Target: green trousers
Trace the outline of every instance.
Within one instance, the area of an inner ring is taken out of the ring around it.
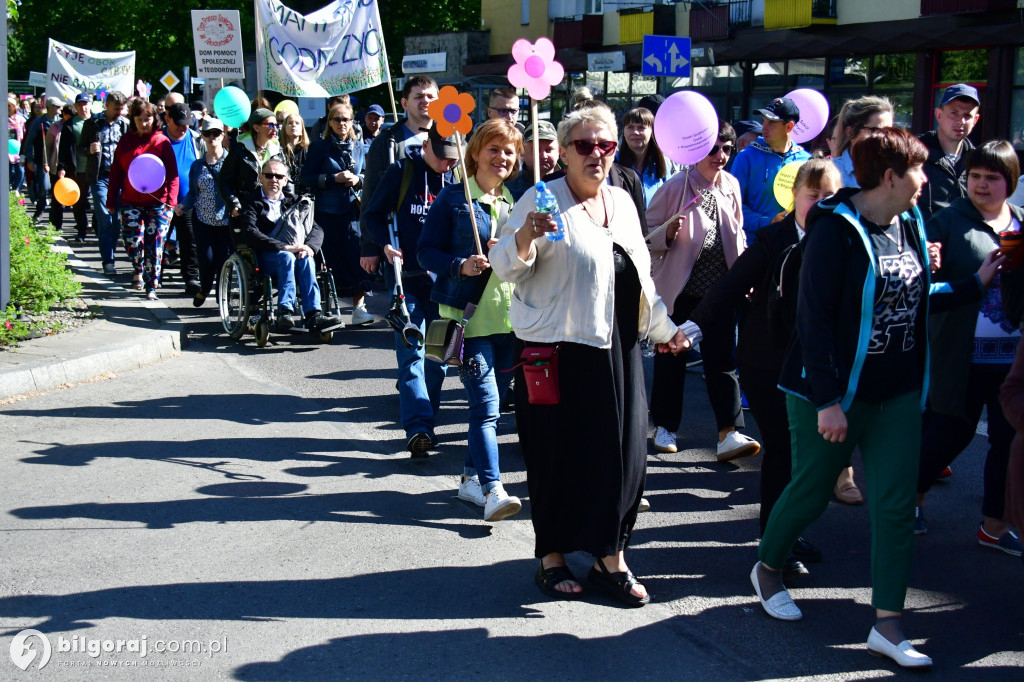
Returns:
[[[771,513],[759,549],[759,558],[765,565],[778,569],[782,567],[796,539],[823,513],[832,497],[835,483],[842,469],[848,466],[854,449],[860,446],[866,478],[866,497],[871,519],[872,605],[878,609],[902,612],[913,559],[914,545],[913,522],[921,432],[920,393],[912,392],[881,403],[872,403],[855,400],[847,413],[848,431],[843,443],[830,443],[817,432],[817,409],[810,402],[792,395],[786,397],[792,445],[792,477]]]

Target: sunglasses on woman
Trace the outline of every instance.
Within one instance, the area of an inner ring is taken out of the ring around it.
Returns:
[[[574,140],[572,143],[577,153],[582,156],[590,156],[596,147],[599,151],[599,157],[606,157],[614,153],[617,147],[617,142],[606,140],[596,142],[589,140]]]
[[[352,118],[332,117],[331,121],[338,124],[345,123],[351,123],[353,119]]]
[[[707,156],[712,156],[717,155],[720,150],[724,152],[727,156],[731,156],[735,150],[735,146],[731,144],[726,144],[722,145],[714,145]]]
[[[260,124],[265,126],[269,129],[272,130],[276,130],[278,126],[276,122],[272,121],[267,121]]]

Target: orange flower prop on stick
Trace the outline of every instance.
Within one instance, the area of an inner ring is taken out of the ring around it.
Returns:
[[[446,138],[452,136],[456,131],[464,136],[470,132],[473,124],[468,114],[475,108],[475,100],[473,96],[467,93],[460,93],[454,86],[445,86],[440,89],[438,98],[430,103],[428,107],[428,115],[434,121],[439,133]]]
[[[440,89],[438,98],[428,104],[428,115],[433,121],[437,132],[443,137],[447,138],[454,135],[459,157],[459,164],[465,173],[465,167],[461,137],[469,133],[472,128],[472,121],[468,115],[475,107],[475,100],[471,94],[458,92],[453,86],[445,86]],[[478,255],[484,256],[475,217],[475,213],[472,209],[472,200],[468,184],[468,178],[463,178],[463,185],[473,230],[473,234]]]

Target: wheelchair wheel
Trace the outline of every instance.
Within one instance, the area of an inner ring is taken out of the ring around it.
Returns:
[[[268,342],[270,335],[270,324],[267,318],[261,316],[255,326],[254,333],[256,341],[258,347],[265,347]]]
[[[225,332],[233,339],[240,339],[246,331],[251,311],[249,266],[245,262],[238,254],[232,254],[222,268],[218,284],[217,298],[220,315]]]
[[[333,338],[334,332],[332,331],[329,331],[320,333],[320,339],[322,343],[327,344],[331,342]]]

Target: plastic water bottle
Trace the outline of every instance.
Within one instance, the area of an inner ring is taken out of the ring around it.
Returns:
[[[547,239],[553,242],[562,241],[565,237],[564,227],[558,206],[556,198],[552,192],[548,189],[544,181],[539,181],[536,185],[535,205],[537,212],[547,213],[551,215],[557,226],[555,231],[546,233]]]

